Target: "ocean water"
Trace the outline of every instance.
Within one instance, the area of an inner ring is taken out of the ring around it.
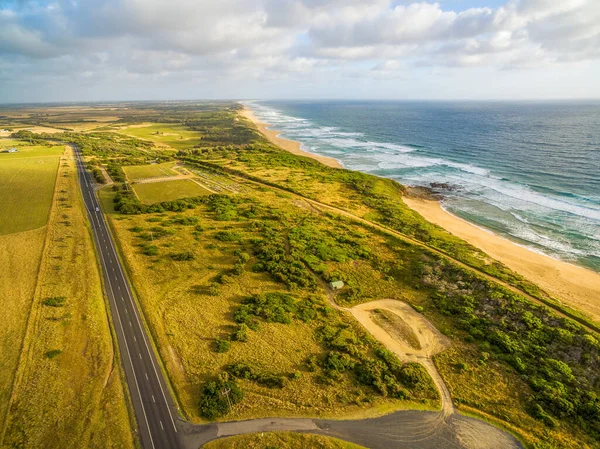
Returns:
[[[600,272],[600,102],[576,102],[514,103],[492,102],[383,102],[347,101],[276,102],[247,102],[259,119],[280,132],[283,137],[299,141],[305,151],[336,158],[347,168],[394,179],[406,185],[429,186],[433,183],[446,183],[450,188],[442,187],[443,207],[453,214],[532,249]]]

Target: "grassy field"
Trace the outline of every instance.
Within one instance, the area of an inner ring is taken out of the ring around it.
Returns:
[[[270,433],[265,433],[244,435],[220,439],[209,443],[201,447],[204,449],[303,449],[309,448],[314,449],[365,449],[363,447],[337,439],[323,436],[303,434],[287,432],[274,432]]]
[[[64,147],[43,148],[39,149],[35,147],[16,154],[0,154],[0,203],[0,235],[24,231],[37,228],[46,225],[53,195],[59,158],[58,154],[64,152]]]
[[[172,168],[177,164],[174,162],[166,162],[168,163],[134,166],[124,166],[123,170],[130,181],[134,181],[140,179],[160,177],[173,176],[178,175]]]
[[[179,399],[187,415],[195,422],[201,418],[198,406],[203,383],[222,373],[223,368],[238,363],[248,364],[257,371],[281,380],[282,387],[267,386],[253,380],[240,380],[246,397],[225,419],[241,419],[260,416],[371,416],[400,408],[413,407],[430,408],[436,405],[431,388],[410,390],[410,400],[401,400],[379,394],[371,386],[357,384],[352,376],[328,371],[329,378],[318,366],[329,353],[320,336],[325,323],[347,328],[350,340],[357,338],[367,358],[372,357],[376,345],[353,320],[352,316],[328,309],[323,288],[316,283],[310,288],[288,288],[285,282],[254,268],[259,259],[241,255],[252,253],[253,241],[265,236],[260,223],[273,223],[276,239],[284,247],[283,241],[289,232],[303,223],[299,230],[316,233],[315,239],[332,235],[359,235],[362,229],[319,216],[268,189],[253,189],[248,186],[249,195],[239,199],[242,203],[222,215],[214,212],[211,206],[203,206],[183,214],[168,213],[125,217],[113,214],[111,222],[119,240],[136,289]],[[267,321],[248,333],[247,342],[230,341],[237,327],[234,315],[247,298],[264,293],[289,291],[300,304],[314,299],[314,309],[324,308],[327,318],[292,319],[286,324]],[[340,258],[340,263],[329,263],[329,269],[347,272],[350,285],[370,292],[374,299],[398,296],[399,292],[393,283],[388,283],[361,261]],[[370,242],[378,253],[393,256],[385,247],[385,239],[374,237]],[[221,340],[228,347],[225,352],[218,348]],[[313,276],[306,271],[307,282]]]
[[[172,148],[177,150],[191,148],[197,145],[201,142],[201,134],[195,131],[191,131],[183,126],[170,124],[149,124],[145,125],[136,125],[121,129],[117,132],[130,136],[152,141]]]
[[[6,425],[2,447],[46,448],[51,447],[71,448],[94,447],[134,448],[121,377],[118,356],[114,351],[96,259],[77,185],[74,159],[65,157],[61,162],[57,187],[60,193],[53,205],[49,223],[46,244],[41,264],[23,351],[20,361]]]
[[[176,200],[181,198],[194,197],[205,195],[212,193],[205,189],[191,180],[175,180],[173,181],[165,181],[152,183],[134,184],[133,188],[137,196],[143,203],[152,204],[159,202]]]
[[[14,377],[17,367],[23,339],[35,289],[38,271],[46,234],[47,227],[42,227],[34,230],[6,235],[0,235],[0,296],[3,302],[2,311],[3,323],[0,327],[0,432],[5,418]]]
[[[513,429],[535,448],[596,447],[600,436],[600,388],[600,344],[597,338],[575,323],[427,249],[359,223],[345,215],[304,200],[302,195],[341,208],[372,222],[379,223],[548,302],[553,300],[536,286],[444,230],[429,223],[403,203],[404,188],[390,180],[350,171],[327,168],[310,159],[295,156],[269,145],[250,124],[237,116],[235,106],[210,104],[192,110],[186,107],[127,109],[121,123],[105,127],[114,131],[124,123],[148,123],[155,120],[183,123],[199,138],[196,145],[176,157],[194,170],[229,179],[234,189],[214,189],[229,196],[205,196],[202,202],[190,199],[150,206],[141,203],[126,189],[111,203],[112,190],[102,190],[102,204],[128,215],[112,214],[112,223],[152,332],[182,408],[191,419],[238,419],[269,415],[292,416],[363,416],[406,406],[432,407],[436,402],[425,385],[400,387],[393,378],[403,372],[343,313],[330,310],[326,301],[334,296],[322,286],[328,281],[342,279],[347,286],[335,294],[337,304],[348,306],[377,299],[396,298],[412,304],[453,342],[453,349],[436,357],[436,362],[459,408]],[[149,141],[171,139],[178,125],[130,126],[144,142],[111,132],[96,135],[66,134],[60,137],[84,147],[87,155],[117,165],[142,164],[175,153],[151,146]],[[212,382],[238,385],[245,397],[236,397],[232,412],[211,395]],[[168,201],[181,192],[156,182],[147,202]],[[208,404],[216,414],[203,414]]]

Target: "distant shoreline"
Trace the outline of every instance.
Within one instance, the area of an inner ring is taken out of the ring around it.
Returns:
[[[445,229],[449,232],[482,250],[492,257],[541,287],[551,295],[560,299],[569,305],[589,315],[594,320],[600,323],[600,274],[593,271],[537,252],[483,229],[444,210],[439,202],[428,195],[418,194],[402,197],[406,205],[420,214],[427,220]],[[341,168],[340,162],[333,158],[306,152],[301,149],[300,143],[279,137],[279,131],[268,129],[269,125],[259,121],[248,107],[244,107],[242,115],[252,121],[257,127],[271,142],[292,153],[317,160],[330,167]]]
[[[270,125],[262,122],[254,115],[251,109],[245,106],[241,114],[246,118],[253,122],[262,134],[270,141],[276,145],[289,152],[294,154],[311,158],[316,160],[332,168],[343,168],[343,165],[337,160],[333,158],[312,153],[302,150],[300,142],[287,139],[280,137],[279,132],[275,130],[269,129]]]

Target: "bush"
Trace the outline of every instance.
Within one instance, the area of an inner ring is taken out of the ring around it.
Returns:
[[[242,401],[243,397],[243,392],[236,382],[219,378],[219,380],[207,382],[203,385],[199,405],[201,417],[211,420],[224,416],[230,411],[229,404],[234,405]]]
[[[218,231],[214,236],[215,239],[220,241],[225,242],[239,241],[242,237],[240,233],[235,232],[231,231]]]
[[[246,324],[242,323],[242,324],[238,325],[237,329],[233,332],[232,337],[233,341],[243,342],[247,342],[248,338],[248,327]]]
[[[261,373],[251,366],[243,362],[237,362],[224,368],[226,372],[236,378],[253,381],[263,386],[270,388],[282,388],[285,386],[286,380],[284,376],[267,373]]]
[[[256,325],[255,318],[260,318],[268,322],[273,322],[287,324],[291,323],[291,314],[296,311],[294,298],[286,293],[273,292],[251,297],[244,300],[241,306],[234,314],[234,320],[239,324],[246,324],[251,328]]]
[[[158,255],[158,247],[154,245],[145,245],[143,248],[143,254],[149,256],[154,256]]]
[[[62,296],[58,296],[54,297],[50,297],[46,299],[43,301],[43,305],[53,307],[63,307],[66,301],[66,297]]]
[[[56,357],[62,353],[62,350],[56,349],[52,350],[51,350],[45,353],[45,357],[49,359],[52,359]]]
[[[227,340],[216,339],[214,343],[214,348],[215,352],[220,353],[225,353],[229,351],[231,347],[231,341]]]
[[[172,260],[177,261],[188,261],[196,259],[195,254],[189,251],[184,251],[186,252],[174,253],[169,254],[169,256]]]

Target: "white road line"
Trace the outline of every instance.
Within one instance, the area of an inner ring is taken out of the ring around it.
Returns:
[[[155,404],[156,402],[154,395],[151,395],[152,399],[152,400]]]
[[[162,430],[164,431],[164,427],[163,426],[162,421],[159,420],[159,424],[160,424]]]
[[[139,354],[138,354],[140,359],[142,359],[142,356],[140,352]]]
[[[147,380],[149,380],[147,373],[144,373]]]

